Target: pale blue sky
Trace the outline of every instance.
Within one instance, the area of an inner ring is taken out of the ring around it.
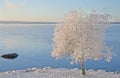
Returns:
[[[79,10],[81,9],[85,11],[86,12],[91,12],[92,10],[96,10],[98,12],[103,13],[107,13],[111,15],[114,22],[115,21],[120,21],[120,0],[0,0],[0,20],[5,20],[9,21],[7,20],[13,21],[11,20],[18,21],[58,21],[62,19],[65,15],[66,14],[70,11],[75,10]]]

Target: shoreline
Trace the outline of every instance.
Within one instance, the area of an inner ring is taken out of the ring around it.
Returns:
[[[15,70],[3,72],[0,72],[0,78],[81,78],[79,77],[86,78],[120,78],[120,72],[107,72],[103,70],[95,70],[91,69],[86,71],[86,75],[82,75],[81,72],[82,71],[77,68],[72,69],[60,68],[56,68],[46,67],[44,68],[29,68],[25,70]]]

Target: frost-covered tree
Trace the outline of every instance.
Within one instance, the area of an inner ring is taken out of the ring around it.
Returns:
[[[52,52],[52,56],[58,58],[59,58],[65,55],[69,55],[72,60],[71,63],[76,63],[80,62],[81,63],[82,73],[83,74],[85,75],[85,68],[84,63],[85,65],[85,60],[89,59],[96,60],[103,58],[106,58],[109,62],[111,58],[111,49],[106,46],[104,42],[104,31],[109,27],[109,23],[110,17],[108,14],[101,14],[94,12],[89,13],[89,14],[82,12],[84,11],[77,12],[79,11],[72,11],[63,19],[61,23],[57,24],[55,31],[54,37],[53,42],[54,40],[54,48]]]

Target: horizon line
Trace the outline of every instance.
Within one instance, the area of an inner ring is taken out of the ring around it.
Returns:
[[[0,21],[0,24],[57,24],[59,22],[47,21],[39,21],[41,22],[35,21]]]
[[[52,21],[39,21],[41,22],[35,21],[0,21],[0,24],[56,24],[60,22]],[[110,22],[110,24],[120,24],[120,22],[116,21],[117,22]]]

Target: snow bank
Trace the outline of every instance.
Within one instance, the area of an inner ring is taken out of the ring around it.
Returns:
[[[77,69],[78,68],[72,69],[59,68],[53,69],[49,67],[41,69],[34,68],[23,70],[10,71],[4,72],[0,72],[0,78],[120,78],[120,73],[108,72],[102,71],[104,70],[100,70],[94,71],[96,70],[89,70],[85,72],[88,73],[84,76],[80,74],[81,72],[81,70]]]

